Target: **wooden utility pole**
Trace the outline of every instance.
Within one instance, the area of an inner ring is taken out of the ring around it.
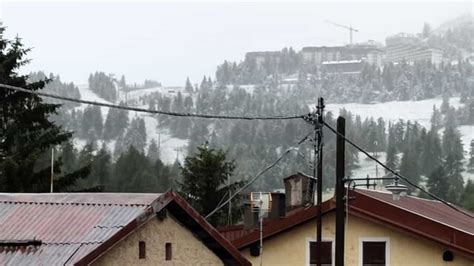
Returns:
[[[336,185],[335,189],[336,207],[336,234],[335,238],[336,242],[335,255],[335,266],[344,266],[344,254],[345,218],[344,209],[345,203],[344,193],[345,187],[344,183],[345,169],[345,141],[343,137],[345,134],[345,119],[342,117],[338,117],[337,122],[337,132],[341,135],[337,135],[336,146]]]
[[[323,149],[323,140],[322,142],[323,134],[322,130],[323,128],[324,102],[323,98],[318,98],[317,115],[318,113],[317,122],[315,125],[315,139],[317,139],[317,142],[315,142],[315,157],[317,151],[317,156],[318,160],[317,165],[313,165],[313,176],[317,176],[317,234],[316,251],[316,255],[317,265],[320,266],[322,257],[322,212],[321,208],[322,204],[322,181]],[[316,164],[316,157],[314,161]]]

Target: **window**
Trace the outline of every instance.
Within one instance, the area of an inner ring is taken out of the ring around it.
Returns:
[[[170,243],[166,243],[165,246],[165,260],[169,261],[172,260],[172,244]]]
[[[363,242],[362,243],[362,265],[365,266],[385,266],[386,264],[386,241],[365,241]]]
[[[332,241],[322,241],[322,245],[321,264],[325,266],[331,266],[332,264]],[[315,241],[310,241],[309,243],[310,265],[317,265],[317,242]]]
[[[146,259],[146,245],[145,241],[139,241],[139,259]]]

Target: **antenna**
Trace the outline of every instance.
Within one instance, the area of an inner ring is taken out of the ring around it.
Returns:
[[[258,212],[260,228],[260,265],[262,266],[263,264],[263,219],[266,214],[271,210],[272,200],[271,193],[269,192],[251,192],[250,198],[251,200],[251,208],[252,212]]]

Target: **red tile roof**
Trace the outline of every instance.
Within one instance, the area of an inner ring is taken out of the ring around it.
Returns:
[[[102,193],[65,193],[43,194],[0,194],[0,241],[40,240],[42,244],[38,246],[18,247],[0,245],[0,265],[22,265],[39,264],[43,265],[72,264],[86,265],[95,260],[114,244],[122,239],[140,225],[153,218],[158,211],[165,209],[170,210],[179,219],[188,214],[186,224],[194,226],[189,230],[199,231],[201,236],[206,236],[205,245],[212,245],[211,249],[224,261],[237,265],[249,265],[248,261],[226,240],[181,198],[173,192],[168,192],[164,194]]]
[[[408,196],[402,196],[399,201],[394,201],[391,194],[379,191],[358,189],[350,192],[349,213],[351,214],[406,233],[443,244],[468,257],[474,258],[474,215],[465,210],[465,214],[456,211],[440,202]],[[271,237],[316,218],[316,206],[290,214],[282,219],[269,220],[264,223],[263,238]],[[259,232],[255,230],[245,230],[242,225],[228,228],[220,228],[219,231],[233,243],[239,250],[259,241]],[[323,202],[322,208],[323,215],[336,209],[334,199]]]

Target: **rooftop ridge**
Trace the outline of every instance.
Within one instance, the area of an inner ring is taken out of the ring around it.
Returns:
[[[44,205],[66,205],[87,206],[123,206],[136,207],[140,206],[142,207],[151,206],[151,204],[135,203],[107,203],[75,202],[68,202],[46,201],[20,201],[4,200],[0,200],[0,203],[7,204],[15,204]]]

